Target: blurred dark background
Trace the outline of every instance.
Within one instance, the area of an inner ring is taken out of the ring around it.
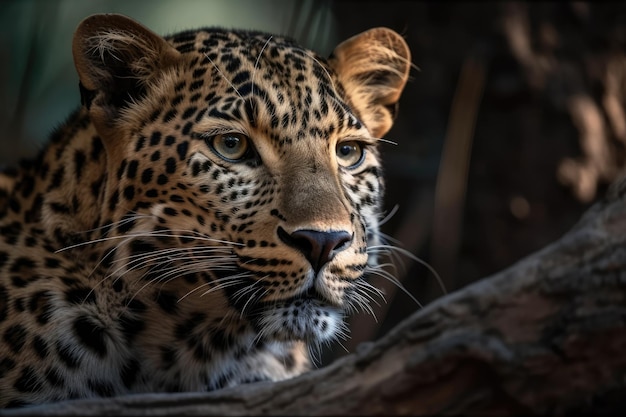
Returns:
[[[193,27],[214,25],[255,29],[292,35],[306,46],[327,56],[339,41],[375,26],[387,26],[403,34],[411,48],[416,67],[401,100],[398,121],[386,137],[398,145],[383,145],[387,184],[386,212],[396,212],[382,228],[398,244],[436,269],[449,293],[496,272],[557,239],[577,222],[582,213],[605,192],[607,186],[624,165],[626,130],[624,107],[626,95],[626,2],[450,2],[305,0],[299,2],[272,0],[147,0],[141,1],[97,0],[0,0],[0,167],[35,154],[49,133],[79,102],[77,80],[71,59],[71,33],[82,18],[97,12],[119,12],[133,17],[159,33],[166,34]],[[362,314],[352,318],[352,338],[341,344],[351,352],[362,341],[376,339],[420,307],[388,281],[374,277],[376,285],[385,289],[387,302],[375,307],[377,320]],[[423,306],[444,294],[434,276],[420,263],[401,255],[395,268],[388,269]],[[346,351],[338,345],[324,355],[325,361]]]

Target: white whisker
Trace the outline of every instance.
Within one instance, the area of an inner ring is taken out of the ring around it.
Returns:
[[[398,145],[398,143],[387,139],[381,138],[376,138],[376,140],[384,143],[389,144],[396,146]]]
[[[333,79],[328,71],[324,65],[309,51],[305,49],[299,48],[300,52],[301,51],[310,58],[316,63],[320,66],[326,75],[331,85],[333,91],[338,97],[339,95],[337,92],[335,84]]]
[[[402,291],[408,296],[421,308],[423,307],[421,303],[401,284],[398,280],[386,271],[380,269],[376,269],[372,268],[367,270],[368,273],[378,276],[394,284],[398,288]]]
[[[212,287],[199,296],[203,296],[211,292],[222,289],[230,285],[233,285],[238,283],[236,280],[241,280],[241,278],[244,278],[248,275],[241,273],[234,275],[213,280],[202,284],[189,291],[185,294],[179,298],[177,302],[180,302],[189,296],[207,286]],[[227,285],[222,285],[224,281],[234,281]],[[231,269],[235,270],[235,266]],[[221,270],[226,270],[222,268]]]
[[[378,250],[383,249],[390,250],[394,252],[399,253],[420,264],[429,270],[433,274],[437,281],[440,287],[444,294],[447,294],[447,291],[439,274],[426,262],[422,260],[416,256],[412,253],[402,248],[386,245],[377,245],[367,249]]]
[[[239,92],[232,83],[222,72],[219,68],[208,55],[209,54],[205,53],[205,56],[218,72],[222,77],[230,86],[243,101],[243,98]]]
[[[164,233],[164,231],[153,231],[149,232],[132,233],[116,236],[105,237],[88,241],[82,242],[59,249],[54,252],[57,253],[68,250],[87,245],[109,241],[139,238],[152,238],[157,237],[180,238],[197,239],[195,240],[205,241],[213,243],[219,243],[239,246],[243,246],[243,244],[229,241],[200,236],[193,236],[170,233]],[[196,232],[184,231],[190,233],[200,234]],[[170,230],[173,232],[177,232],[177,230]]]
[[[252,82],[251,92],[251,96],[254,97],[254,85],[255,85],[254,81],[259,62],[262,55],[264,51],[273,37],[273,35],[270,35],[266,41],[258,55],[253,69],[253,73],[251,78]]]
[[[193,288],[193,289],[189,291],[177,299],[177,303],[179,303],[194,293],[198,291],[206,286],[210,286],[214,283],[210,282],[206,282],[202,284]]]
[[[379,221],[379,226],[381,226],[387,223],[397,212],[399,208],[399,204],[396,204],[391,210],[384,218]],[[381,238],[382,236],[389,237],[387,236],[381,232],[377,233]]]

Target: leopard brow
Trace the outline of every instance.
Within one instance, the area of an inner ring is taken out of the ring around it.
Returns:
[[[367,146],[375,146],[380,140],[381,139],[371,137],[363,136],[348,136],[341,138],[338,142],[338,143],[342,143],[349,142],[353,141],[365,144]]]
[[[250,97],[245,99],[240,97],[234,100],[233,104],[229,109],[222,111],[218,111],[219,115],[224,116],[223,120],[218,116],[214,116],[203,120],[199,122],[198,129],[202,131],[202,135],[205,136],[205,132],[209,131],[213,134],[232,132],[242,133],[247,135],[248,127],[245,126],[246,124],[253,128],[257,125],[254,112]],[[211,116],[211,111],[208,115]],[[240,116],[245,115],[245,117]]]
[[[232,125],[216,125],[207,129],[203,129],[202,132],[197,133],[197,136],[203,138],[209,138],[216,135],[230,133],[237,133],[248,136],[245,130]]]

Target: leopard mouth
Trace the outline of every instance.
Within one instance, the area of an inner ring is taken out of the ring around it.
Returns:
[[[311,286],[304,292],[294,296],[294,300],[312,300],[317,301],[323,304],[327,304],[331,303],[314,287],[316,286]]]
[[[332,308],[339,310],[343,310],[342,306],[337,302],[330,299],[314,285],[311,285],[307,290],[303,292],[292,297],[290,300],[297,301],[308,301],[316,303],[321,306]]]
[[[287,298],[280,300],[265,301],[260,304],[260,308],[267,310],[279,309],[291,305],[298,307],[311,305],[318,308],[331,309],[339,311],[343,310],[340,306],[330,300],[315,288],[315,286],[311,286],[307,290]]]

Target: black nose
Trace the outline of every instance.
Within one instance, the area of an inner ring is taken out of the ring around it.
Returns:
[[[345,231],[336,231],[324,232],[312,230],[298,230],[290,234],[280,227],[278,229],[278,236],[283,242],[299,250],[311,264],[316,274],[318,273],[321,268],[333,258],[335,254],[348,247],[349,243],[352,239],[352,235]]]

